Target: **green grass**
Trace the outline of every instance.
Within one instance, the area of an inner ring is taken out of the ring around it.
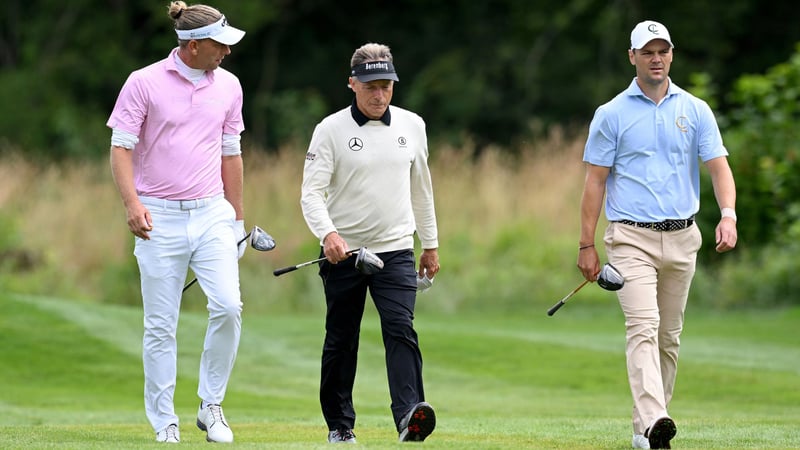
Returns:
[[[574,301],[550,318],[543,308],[532,308],[528,314],[449,315],[420,308],[416,322],[424,354],[427,398],[437,409],[437,431],[422,445],[435,449],[621,449],[630,447],[630,396],[625,377],[623,324],[618,308]],[[82,303],[62,299],[0,295],[0,366],[2,370],[0,449],[121,449],[155,447],[154,436],[143,414],[141,354],[141,308]],[[688,311],[677,388],[670,411],[680,427],[673,448],[800,448],[800,341],[796,333],[800,310],[764,312],[719,313]],[[326,432],[317,401],[319,355],[323,334],[323,315],[273,315],[245,310],[242,343],[225,403],[226,415],[235,430],[237,448],[330,448],[324,441]],[[371,308],[364,319],[355,397],[359,447],[374,449],[408,448],[398,443],[391,419],[378,321]],[[201,312],[183,312],[179,330],[179,377],[175,401],[182,423],[181,448],[208,448],[203,435],[195,426],[197,368],[206,318]],[[434,303],[445,291],[432,290],[423,300]]]

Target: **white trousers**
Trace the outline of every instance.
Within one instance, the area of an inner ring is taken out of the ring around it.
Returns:
[[[701,234],[696,225],[678,231],[660,232],[618,223],[609,223],[604,239],[609,260],[625,277],[625,286],[616,293],[625,318],[626,334],[626,355],[628,378],[633,400],[632,422],[634,434],[642,434],[652,421],[667,414],[672,397],[676,378],[681,334],[684,322],[684,314],[690,287],[696,269],[696,256],[702,241]]]
[[[150,233],[150,240],[136,239],[134,252],[140,269],[144,319],[143,360],[145,381],[144,390],[146,416],[156,432],[173,423],[179,424],[173,401],[177,372],[177,344],[176,335],[183,287],[190,267],[198,280],[198,284],[207,297],[208,323],[200,362],[198,392],[199,398],[211,403],[222,403],[236,356],[240,338],[242,305],[239,287],[238,257],[235,228],[235,212],[231,204],[220,195],[214,198],[182,202],[140,197],[141,201],[150,211],[153,221],[153,229]]]

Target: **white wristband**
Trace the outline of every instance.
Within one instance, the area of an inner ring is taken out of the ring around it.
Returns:
[[[737,221],[737,216],[735,210],[731,208],[722,208],[721,211],[721,216],[722,218],[726,217],[730,217],[731,218],[735,221]]]

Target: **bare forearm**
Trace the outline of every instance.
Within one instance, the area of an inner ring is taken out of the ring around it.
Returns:
[[[736,192],[735,183],[732,172],[726,158],[722,157],[708,161],[707,166],[712,180],[712,184],[715,196],[720,209],[725,208],[735,209],[736,201]]]
[[[112,146],[110,150],[110,164],[113,178],[124,205],[127,207],[132,204],[133,200],[138,199],[133,178],[133,167],[131,151],[122,147]]]
[[[236,156],[226,156],[222,158],[222,179],[224,187],[224,194],[227,201],[233,206],[236,213],[236,220],[244,220],[243,193],[243,161],[240,155]]]
[[[605,194],[605,179],[607,176],[607,169],[594,166],[588,166],[586,175],[585,184],[581,201],[581,227],[580,244],[581,246],[593,244],[600,213],[602,209],[602,204]]]
[[[143,239],[149,239],[149,232],[153,230],[153,222],[149,212],[139,199],[134,182],[132,153],[130,150],[117,146],[112,146],[110,152],[110,163],[113,178],[121,197],[126,210],[127,222],[130,231],[135,235]]]

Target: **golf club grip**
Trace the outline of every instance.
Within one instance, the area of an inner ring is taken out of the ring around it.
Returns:
[[[277,277],[281,275],[298,269],[300,267],[296,265],[295,266],[291,266],[277,269],[273,271],[273,275]]]
[[[563,301],[560,301],[556,304],[551,307],[547,312],[547,316],[551,316],[566,303],[562,300]]]
[[[251,235],[252,231],[246,234],[242,239],[237,242],[237,247],[247,240]],[[182,291],[183,292],[184,292],[190,287],[197,282],[197,278],[195,277],[192,281],[185,285],[185,286]]]
[[[184,287],[182,292],[184,292],[190,287],[197,282],[197,278],[195,278]]]

